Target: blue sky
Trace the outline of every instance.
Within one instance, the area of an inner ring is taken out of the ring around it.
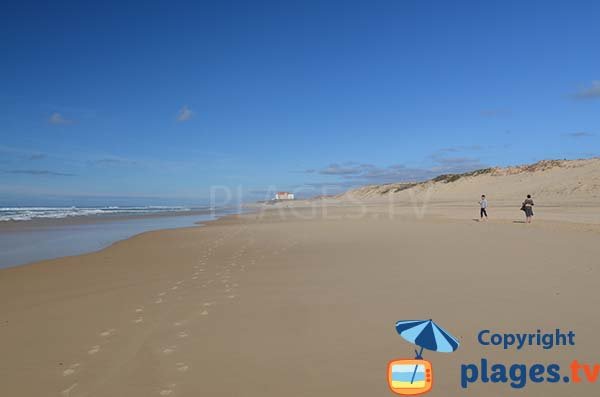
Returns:
[[[354,185],[426,178],[438,174],[491,166],[526,163],[548,158],[574,158],[600,155],[600,54],[598,49],[600,2],[497,1],[359,1],[155,2],[95,2],[16,2],[3,6],[0,23],[0,205],[59,203],[192,203],[205,201],[217,185],[227,187],[247,200],[261,199],[270,190],[296,190],[307,195],[332,192]]]

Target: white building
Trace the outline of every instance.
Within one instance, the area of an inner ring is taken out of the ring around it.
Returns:
[[[294,200],[294,194],[289,192],[277,192],[275,195],[275,200]]]

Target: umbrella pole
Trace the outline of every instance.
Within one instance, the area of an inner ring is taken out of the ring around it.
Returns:
[[[416,374],[417,368],[418,370],[418,365],[415,365],[415,367],[411,380],[411,384],[413,384]],[[420,352],[417,353],[416,359],[422,359],[423,346],[422,348],[421,346]],[[415,351],[416,353],[416,350]]]

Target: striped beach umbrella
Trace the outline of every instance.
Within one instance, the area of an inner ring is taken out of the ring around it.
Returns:
[[[396,330],[404,339],[420,347],[422,352],[423,348],[434,351],[449,353],[455,351],[459,346],[459,341],[431,320],[416,320],[398,321],[396,324]]]
[[[436,324],[430,319],[428,320],[412,320],[398,321],[396,324],[396,330],[404,339],[420,347],[420,351],[415,350],[416,355],[415,359],[422,360],[422,353],[424,348],[432,351],[450,353],[455,351],[459,346],[458,340]],[[418,366],[416,365],[411,378],[411,385],[414,381]]]

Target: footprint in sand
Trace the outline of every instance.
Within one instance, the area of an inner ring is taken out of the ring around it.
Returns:
[[[69,376],[75,373],[80,366],[80,364],[78,363],[74,363],[76,364],[73,364],[63,371],[63,376]]]
[[[170,346],[168,347],[163,349],[162,352],[162,353],[167,355],[171,354],[176,351],[176,346]]]
[[[185,365],[185,363],[180,362],[176,364],[177,370],[181,372],[186,372],[189,368],[189,366]]]
[[[100,336],[105,337],[109,337],[113,336],[116,332],[116,330],[114,329],[109,329],[100,333]]]
[[[88,349],[88,354],[91,355],[93,355],[99,352],[101,348],[99,345],[94,345],[89,351]]]
[[[70,393],[76,388],[78,384],[76,383],[75,383],[68,388],[60,392],[62,397],[70,397]]]

